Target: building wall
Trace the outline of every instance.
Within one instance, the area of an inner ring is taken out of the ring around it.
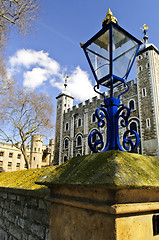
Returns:
[[[43,138],[42,136],[37,134],[38,135],[33,135],[32,138],[31,145],[27,147],[27,155],[31,165],[31,168],[36,168],[51,165],[53,161],[54,147],[54,140],[52,139],[50,140],[49,145],[50,146],[43,145]],[[22,152],[11,144],[5,143],[0,142],[0,171],[13,171],[26,169],[26,166]]]
[[[128,127],[124,129],[119,126],[119,135],[121,140],[125,130],[132,128],[132,123],[135,123],[140,139],[140,144],[136,152],[159,157],[159,153],[158,149],[159,145],[159,124],[158,120],[159,112],[158,106],[159,98],[159,53],[155,46],[145,43],[140,50],[136,59],[136,67],[137,77],[135,81],[133,80],[129,81],[130,90],[121,96],[120,100],[126,107],[130,107],[131,100],[134,102],[134,109],[131,110]],[[67,108],[64,100],[67,101],[72,98],[70,95],[63,92],[63,94],[57,96],[57,115],[56,122],[55,149],[57,147],[54,157],[54,164],[59,164],[74,156],[89,154],[91,153],[88,144],[88,137],[91,132],[96,129],[100,131],[103,134],[106,142],[106,137],[107,127],[98,129],[97,121],[93,121],[93,115],[96,109],[100,107],[103,102],[103,97],[100,95],[74,106]],[[114,96],[117,97],[120,93],[124,91],[124,86],[120,85],[115,90]],[[79,144],[81,136],[81,144]]]
[[[139,100],[139,109],[141,129],[142,149],[142,153],[144,154],[158,156],[159,158],[159,153],[158,149],[159,145],[159,140],[158,136],[159,128],[158,116],[159,112],[158,105],[159,100],[158,89],[159,85],[158,84],[159,78],[158,69],[159,65],[158,54],[158,50],[151,45],[146,46],[148,47],[142,49],[139,53],[136,62],[137,76],[137,80]]]

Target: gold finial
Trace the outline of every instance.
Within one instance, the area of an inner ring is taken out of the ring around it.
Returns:
[[[111,22],[113,22],[117,24],[117,22],[118,22],[116,17],[114,17],[112,12],[111,11],[109,7],[107,14],[106,13],[106,17],[103,21],[102,24],[103,27]]]
[[[83,45],[86,43],[80,43],[80,46],[83,47]]]
[[[139,28],[143,30],[144,36],[142,41],[145,43],[147,43],[148,38],[147,33],[147,32],[149,28],[150,27],[146,26],[146,24],[143,24],[143,27]]]

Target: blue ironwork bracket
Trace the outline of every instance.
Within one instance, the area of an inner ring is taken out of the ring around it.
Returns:
[[[128,127],[128,119],[130,115],[130,109],[122,104],[120,104],[120,99],[121,93],[118,98],[112,97],[106,98],[104,94],[100,94],[104,96],[104,104],[100,108],[96,109],[95,114],[98,120],[98,127],[103,128],[107,123],[107,131],[106,138],[107,136],[106,143],[105,143],[102,135],[98,130],[91,132],[88,138],[88,144],[91,150],[96,153],[114,149],[123,151],[134,152],[134,150],[138,147],[140,140],[139,141],[139,136],[137,132],[133,130],[127,130],[123,135],[122,147],[119,138],[119,124],[123,127]],[[132,140],[132,136],[134,136],[135,140]],[[126,91],[125,92],[129,90],[129,86]]]

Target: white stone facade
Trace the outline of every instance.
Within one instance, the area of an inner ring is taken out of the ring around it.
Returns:
[[[141,48],[136,59],[136,68],[137,76],[136,80],[129,81],[130,90],[121,96],[121,102],[126,106],[131,107],[131,113],[129,120],[128,128],[125,129],[119,128],[119,134],[121,138],[126,129],[136,129],[140,137],[140,144],[136,152],[159,157],[159,80],[159,51],[154,45],[145,43]],[[103,132],[106,139],[106,126],[103,130],[98,128],[97,120],[94,117],[95,110],[100,107],[103,102],[103,97],[101,96],[95,97],[73,107],[73,97],[65,90],[57,96],[57,113],[56,124],[55,145],[54,164],[60,164],[70,158],[74,157],[74,156],[90,154],[91,152],[88,145],[88,137],[91,132],[96,129],[100,130],[101,134]],[[123,85],[119,85],[115,91],[114,96],[117,97],[124,89]],[[69,102],[69,105],[65,104]]]
[[[43,145],[43,138],[42,136],[37,134],[38,135],[33,135],[32,138],[31,145],[27,147],[27,151],[28,153],[27,155],[31,165],[31,168],[37,168],[47,166],[52,164],[54,151],[54,141],[55,140],[51,139],[48,146],[47,145]],[[0,142],[0,171],[13,171],[26,169],[26,166],[22,152],[11,144]]]

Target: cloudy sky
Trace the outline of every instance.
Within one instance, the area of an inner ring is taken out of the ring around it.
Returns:
[[[135,0],[131,1],[123,0],[83,0],[79,1],[69,0],[68,1],[60,0],[56,1],[52,0],[40,0],[41,9],[40,16],[33,33],[25,38],[21,38],[15,31],[12,31],[8,45],[7,50],[8,72],[13,75],[17,82],[24,88],[29,88],[33,91],[39,92],[44,91],[52,96],[54,105],[56,106],[56,97],[63,88],[65,74],[69,75],[68,82],[68,87],[70,92],[75,99],[74,103],[76,104],[89,98],[95,95],[93,88],[95,82],[89,67],[85,56],[80,46],[80,42],[85,42],[101,29],[102,21],[105,17],[109,7],[117,18],[119,25],[126,29],[126,30],[139,39],[143,38],[142,30],[140,28],[145,22],[149,27],[148,35],[149,37],[148,41],[153,43],[158,47],[159,32],[156,26],[158,22],[158,16],[159,2],[156,0],[151,0],[151,4],[146,4],[145,0]],[[133,68],[129,78],[130,80],[135,77],[135,66]],[[55,117],[53,121],[55,122]]]

